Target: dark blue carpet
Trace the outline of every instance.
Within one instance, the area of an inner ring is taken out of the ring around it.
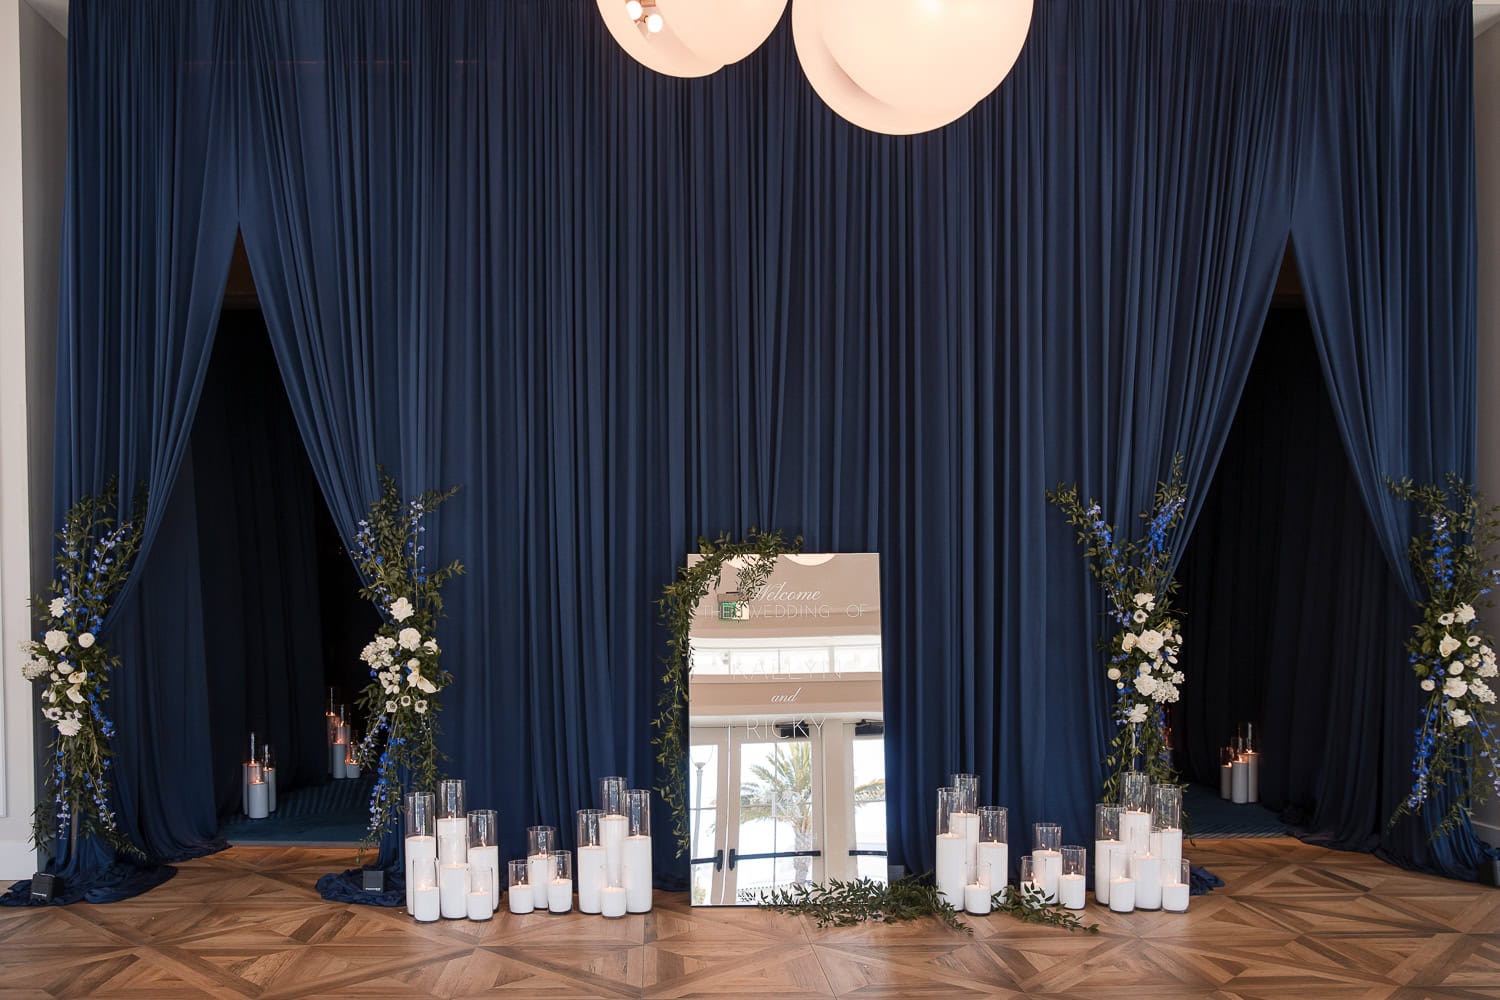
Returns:
[[[278,810],[265,820],[251,820],[240,814],[221,822],[220,836],[231,844],[271,844],[287,846],[343,846],[358,844],[364,836],[368,821],[369,800],[375,776],[367,774],[358,779],[330,780],[323,784],[300,788],[278,796]]]
[[[1293,830],[1273,811],[1257,803],[1241,804],[1237,805],[1220,797],[1217,788],[1211,789],[1202,785],[1189,784],[1184,793],[1185,835],[1194,838],[1265,838],[1295,835]]]

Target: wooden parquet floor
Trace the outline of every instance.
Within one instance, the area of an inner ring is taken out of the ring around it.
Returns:
[[[971,918],[972,937],[932,923],[821,930],[803,920],[751,909],[691,909],[681,895],[658,893],[655,912],[610,922],[596,917],[498,914],[492,922],[415,924],[401,911],[324,903],[312,889],[317,875],[348,863],[348,851],[244,846],[182,865],[177,878],[153,893],[122,904],[0,910],[0,996],[8,998],[350,997],[681,998],[904,998],[947,997],[1138,998],[1500,998],[1500,891],[1407,873],[1367,856],[1326,851],[1289,839],[1198,841],[1189,855],[1227,880],[1227,887],[1193,901],[1190,913],[1115,915],[1091,905],[1087,915],[1102,926],[1097,937],[1032,927],[1007,917]]]

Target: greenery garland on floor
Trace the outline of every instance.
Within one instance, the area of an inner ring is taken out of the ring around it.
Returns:
[[[67,509],[62,530],[57,535],[56,572],[50,586],[51,597],[35,598],[32,608],[41,625],[37,639],[25,643],[30,659],[22,668],[25,679],[42,686],[43,715],[55,732],[48,764],[44,768],[45,791],[34,810],[32,841],[39,850],[55,836],[100,836],[119,852],[140,857],[142,852],[120,832],[110,804],[113,722],[105,713],[110,677],[120,660],[98,637],[109,610],[124,588],[141,543],[146,504],[144,494],[135,501],[135,515],[117,523],[116,487],[112,481],[101,493],[84,496]]]
[[[656,759],[662,779],[657,790],[671,812],[679,857],[689,849],[689,827],[687,817],[687,768],[688,749],[687,716],[688,678],[691,668],[691,629],[698,605],[718,581],[726,562],[737,566],[736,588],[742,604],[753,600],[767,580],[779,555],[801,552],[801,535],[788,543],[780,531],[765,533],[753,527],[743,540],[736,541],[724,533],[713,541],[701,536],[698,542],[701,561],[678,568],[676,578],[666,586],[658,603],[661,618],[669,630],[668,648],[658,705],[659,711],[652,723],[658,734],[651,740],[658,749]]]
[[[972,934],[972,928],[963,922],[957,909],[942,899],[929,875],[911,876],[886,884],[865,877],[847,881],[834,879],[825,884],[802,884],[774,890],[762,896],[761,907],[792,915],[808,916],[820,927],[848,927],[871,921],[892,924],[934,916],[952,929]],[[1040,887],[1023,892],[1018,887],[994,892],[991,901],[993,912],[1004,913],[1022,921],[1088,933],[1098,933],[1098,924],[1084,925],[1077,914],[1054,903],[1045,902]]]
[[[1100,643],[1106,655],[1106,676],[1117,693],[1113,716],[1116,728],[1105,763],[1107,774],[1103,789],[1104,801],[1118,802],[1121,775],[1128,771],[1145,771],[1153,784],[1175,784],[1177,779],[1167,748],[1165,705],[1176,702],[1185,677],[1178,663],[1183,640],[1178,614],[1170,604],[1178,585],[1172,575],[1172,554],[1168,546],[1169,535],[1185,513],[1187,494],[1182,455],[1175,455],[1168,480],[1158,484],[1152,509],[1140,515],[1147,527],[1143,538],[1121,540],[1114,526],[1106,521],[1098,500],[1081,501],[1077,485],[1055,487],[1046,498],[1061,509],[1077,531],[1091,571],[1104,590],[1115,631]]]
[[[454,680],[440,665],[441,651],[434,633],[442,613],[441,586],[464,569],[458,560],[429,572],[425,544],[425,517],[457,492],[457,487],[442,492],[429,491],[404,500],[393,477],[380,472],[380,494],[358,526],[353,545],[355,560],[366,582],[360,595],[373,602],[386,620],[361,653],[371,679],[358,698],[367,720],[367,732],[357,751],[361,766],[376,772],[365,844],[372,844],[398,822],[403,792],[413,789],[435,790],[440,775],[437,718],[441,705],[437,695]]]

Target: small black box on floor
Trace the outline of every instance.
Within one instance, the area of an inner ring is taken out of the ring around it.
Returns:
[[[51,902],[62,890],[62,877],[51,874],[38,872],[34,874],[31,881],[30,896],[32,900],[42,902]]]
[[[385,892],[385,871],[381,869],[367,869],[363,869],[363,890],[369,892]]]
[[[1500,859],[1494,858],[1486,858],[1481,860],[1478,870],[1478,880],[1481,884],[1493,887],[1500,887]]]

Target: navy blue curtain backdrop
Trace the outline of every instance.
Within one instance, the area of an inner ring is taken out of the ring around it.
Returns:
[[[1094,637],[1104,623],[1077,546],[1042,491],[1073,479],[1126,522],[1181,450],[1198,498],[1205,493],[1248,372],[1286,234],[1294,229],[1309,284],[1340,282],[1329,298],[1372,297],[1399,355],[1364,351],[1369,314],[1314,310],[1335,402],[1402,392],[1417,400],[1462,385],[1450,408],[1425,410],[1409,436],[1375,423],[1369,475],[1425,472],[1441,458],[1472,468],[1473,290],[1436,267],[1472,267],[1472,138],[1467,3],[1040,0],[1027,46],[1007,82],[961,121],[933,135],[901,139],[868,134],[834,117],[805,84],[785,24],[757,54],[703,81],[655,76],[617,51],[589,2],[176,2],[180,23],[153,24],[158,8],[75,3],[72,77],[86,92],[133,68],[153,31],[182,42],[169,88],[198,84],[177,105],[138,100],[131,119],[74,124],[72,168],[109,192],[157,181],[206,215],[172,215],[170,241],[139,231],[138,203],[117,195],[105,212],[77,213],[83,176],[70,189],[69,246],[122,240],[143,268],[171,268],[151,301],[100,324],[65,303],[64,338],[109,349],[143,342],[184,405],[156,413],[156,397],[101,392],[129,363],[64,372],[59,464],[114,468],[113,413],[157,429],[165,496],[207,353],[197,339],[202,293],[220,286],[235,219],[241,225],[292,408],[334,518],[346,533],[372,495],[377,461],[413,490],[461,483],[464,491],[433,520],[432,550],[471,569],[451,585],[442,640],[458,683],[444,716],[445,745],[474,802],[499,806],[507,844],[535,821],[566,828],[605,772],[655,781],[650,729],[664,639],[652,603],[698,535],[770,526],[805,535],[809,549],[880,551],[884,569],[892,860],[919,870],[931,862],[932,790],[953,769],[980,771],[988,800],[1009,804],[1018,840],[1040,819],[1087,830],[1109,724]],[[92,159],[99,147],[149,133],[153,158],[175,150],[154,139],[199,103],[223,111],[198,122],[207,152],[172,171]],[[1401,185],[1349,192],[1362,157],[1449,173],[1443,193],[1407,190],[1400,204],[1412,230],[1378,230]],[[1377,288],[1349,269],[1347,244],[1306,229],[1321,212],[1391,263]],[[66,260],[66,282],[115,282],[123,262],[103,255]],[[179,781],[163,813],[190,814],[209,781]],[[164,755],[129,762],[156,783],[189,765]],[[685,867],[660,836],[660,881],[682,885]],[[1386,82],[1396,96],[1334,79],[1351,64]],[[1410,366],[1410,357],[1441,338],[1447,364]],[[1396,683],[1403,657],[1395,648],[1369,681]],[[1327,99],[1310,111],[1297,90],[1315,76]],[[121,732],[148,739],[147,717],[120,715]],[[1405,722],[1378,733],[1383,749],[1406,744]],[[161,709],[183,696],[170,683],[150,688]],[[95,32],[118,18],[133,22],[105,45]],[[1426,311],[1391,305],[1419,287]],[[1363,127],[1376,114],[1400,119],[1397,129]]]

